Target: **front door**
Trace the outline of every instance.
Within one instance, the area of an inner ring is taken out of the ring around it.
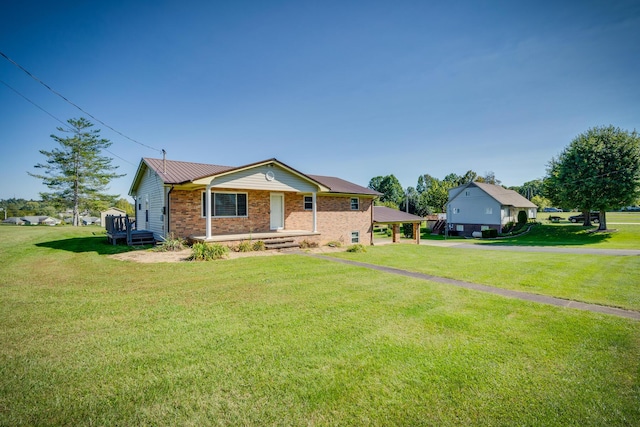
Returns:
[[[284,194],[272,193],[270,196],[270,229],[273,230],[284,229]]]

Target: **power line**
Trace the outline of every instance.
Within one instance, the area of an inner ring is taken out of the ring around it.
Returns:
[[[27,101],[42,111],[47,114],[55,120],[59,122],[68,129],[72,131],[72,128],[68,126],[68,124],[59,119],[40,106],[11,86],[2,80],[0,80],[0,82]]]
[[[2,80],[0,78],[0,82],[27,101],[60,123],[68,129],[68,130],[73,131],[74,129],[54,115],[43,108],[11,86]],[[137,166],[135,164],[125,159],[110,151],[111,150],[103,149],[108,153],[133,166]]]
[[[15,61],[9,57],[0,50],[0,55],[13,64],[25,73],[30,77],[42,85],[50,91],[65,101],[93,119],[98,122],[125,138],[135,143],[150,149],[160,152],[162,152],[162,150],[156,148],[140,142],[130,137],[115,129],[101,120],[89,113],[73,102],[68,99],[60,93],[55,90],[27,70]]]

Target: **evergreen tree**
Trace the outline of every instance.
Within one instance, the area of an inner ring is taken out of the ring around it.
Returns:
[[[93,124],[84,118],[67,120],[71,129],[67,130],[59,127],[58,131],[72,134],[66,137],[50,135],[60,146],[50,151],[39,150],[47,158],[46,162],[36,164],[34,168],[41,169],[43,173],[27,173],[40,180],[53,192],[40,194],[44,201],[55,203],[59,206],[73,208],[73,226],[80,226],[80,209],[90,210],[94,207],[109,202],[113,203],[115,196],[104,194],[111,179],[123,176],[112,172],[118,167],[111,164],[112,159],[101,155],[101,151],[112,145],[110,141],[99,137],[99,130],[92,130]]]

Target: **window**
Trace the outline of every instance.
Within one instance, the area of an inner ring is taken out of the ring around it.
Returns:
[[[453,210],[453,214],[459,214],[460,212],[460,208],[454,208]]]
[[[481,226],[481,231],[484,231],[489,229],[491,227],[484,225]]]
[[[351,234],[351,243],[354,244],[359,243],[359,231],[352,231]]]
[[[492,209],[491,207],[487,207],[485,210],[485,214],[490,215],[492,214]]]
[[[246,217],[248,212],[247,203],[247,193],[222,193],[216,192],[211,194],[211,201],[213,208],[213,212],[212,217]],[[206,192],[202,192],[202,216],[205,217],[207,213],[206,208]]]
[[[456,231],[460,232],[464,232],[464,225],[456,225]]]
[[[351,210],[359,210],[359,199],[357,198],[351,198],[350,201]]]
[[[312,210],[313,208],[313,197],[311,196],[304,196],[304,203],[303,201],[304,206],[304,210]]]
[[[471,193],[468,189],[466,192],[465,190],[465,196],[468,197],[472,194]]]

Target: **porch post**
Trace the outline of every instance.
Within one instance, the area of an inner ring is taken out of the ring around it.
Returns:
[[[316,192],[312,192],[312,203],[313,229],[313,233],[317,232],[317,203]]]
[[[206,234],[205,238],[210,240],[211,236],[211,189],[212,181],[206,187],[205,203],[206,205]]]

